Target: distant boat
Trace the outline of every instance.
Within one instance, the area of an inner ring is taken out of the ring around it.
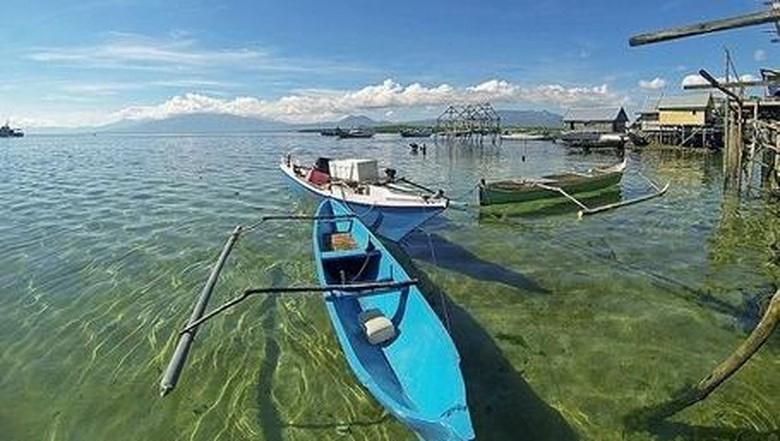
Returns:
[[[564,143],[573,147],[598,148],[623,148],[627,140],[627,135],[619,133],[607,133],[583,131],[569,131],[561,134],[559,139]]]
[[[400,131],[400,136],[405,138],[424,137],[429,137],[433,134],[432,129],[425,127],[420,128],[405,128]]]
[[[375,133],[369,129],[357,129],[343,130],[338,133],[338,137],[343,139],[346,138],[369,138],[373,137]]]
[[[474,439],[459,355],[449,334],[416,285],[396,259],[361,221],[349,217],[354,211],[337,201],[327,198],[317,209],[313,235],[315,262],[320,285],[384,284],[381,289],[340,291],[335,289],[324,293],[325,305],[336,336],[351,369],[358,379],[384,408],[417,435],[418,439],[428,441],[464,441]]]
[[[513,141],[536,141],[547,140],[551,138],[545,135],[539,134],[533,134],[518,132],[501,135],[500,137],[502,140]]]
[[[10,127],[8,123],[0,127],[0,138],[15,137],[23,137],[24,133],[19,129],[14,129]]]
[[[378,234],[392,241],[399,241],[413,230],[445,210],[449,204],[449,200],[440,192],[434,192],[403,179],[394,179],[395,171],[387,172],[389,177],[383,180],[379,178],[376,160],[356,159],[332,160],[325,158],[319,158],[314,166],[308,167],[295,164],[289,154],[280,164],[281,170],[294,183],[316,197],[322,199],[335,199],[346,203],[366,225]]]
[[[544,176],[538,179],[520,179],[499,181],[488,183],[483,181],[479,187],[479,201],[481,206],[511,203],[519,203],[542,199],[564,197],[556,188],[558,188],[573,196],[578,194],[594,192],[616,185],[620,182],[627,163],[627,158],[620,163],[609,166],[595,168],[586,173],[577,173],[573,172]]]
[[[640,132],[628,132],[629,139],[634,146],[644,146],[649,145],[650,141],[647,136]]]
[[[333,128],[331,129],[324,129],[319,132],[323,136],[338,136],[345,131],[339,128]]]

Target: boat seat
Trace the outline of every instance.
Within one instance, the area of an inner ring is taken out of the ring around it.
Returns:
[[[361,324],[367,339],[372,345],[379,345],[393,339],[396,334],[396,330],[391,320],[384,316],[380,310],[374,308],[363,311],[358,315],[358,319]]]
[[[353,258],[351,259],[360,258],[368,258],[381,253],[377,250],[373,250],[367,251],[363,249],[355,249],[353,250],[347,250],[325,251],[321,252],[322,259],[323,261],[327,260],[342,259]]]

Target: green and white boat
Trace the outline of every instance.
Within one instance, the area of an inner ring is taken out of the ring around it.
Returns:
[[[513,203],[520,203],[539,200],[566,197],[565,193],[571,196],[581,194],[597,192],[617,185],[621,181],[628,160],[624,159],[621,163],[592,169],[585,173],[571,172],[546,176],[536,179],[516,179],[499,181],[487,183],[483,179],[479,186],[479,200],[480,206],[484,206]]]

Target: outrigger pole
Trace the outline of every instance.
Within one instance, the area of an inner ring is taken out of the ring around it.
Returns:
[[[611,204],[609,204],[593,208],[584,208],[578,212],[578,217],[581,218],[586,215],[590,215],[638,203],[661,196],[666,193],[670,185],[668,182],[663,188],[659,188],[651,182],[651,184],[657,192]]]
[[[188,331],[180,334],[179,340],[174,354],[170,361],[160,384],[160,390],[161,396],[164,396],[172,390],[175,386],[187,357],[194,338],[198,328],[197,326],[188,327]],[[237,226],[231,234],[211,272],[207,281],[202,290],[188,322],[188,326],[196,323],[203,315],[220,272],[227,258],[242,230],[242,226]]]
[[[262,217],[260,221],[245,228],[241,226],[236,226],[224,246],[200,294],[185,328],[179,334],[179,340],[175,351],[160,382],[160,393],[162,397],[166,396],[176,385],[187,358],[195,336],[201,324],[216,315],[242,301],[253,294],[266,293],[342,291],[347,292],[369,291],[410,286],[416,284],[417,280],[401,282],[382,282],[342,285],[286,287],[256,288],[247,289],[239,296],[210,312],[204,315],[208,303],[221,271],[234,245],[241,233],[250,231],[266,221],[273,220],[315,220],[336,221],[354,218],[354,213],[345,215],[321,216],[289,215],[276,215]]]
[[[671,184],[667,183],[663,188],[660,188],[653,182],[642,175],[649,183],[656,192],[650,194],[614,203],[591,208],[575,197],[559,187],[547,185],[536,181],[533,185],[540,188],[550,191],[557,192],[571,201],[580,207],[580,209],[577,214],[579,219],[586,215],[591,215],[610,210],[638,203],[664,195]]]

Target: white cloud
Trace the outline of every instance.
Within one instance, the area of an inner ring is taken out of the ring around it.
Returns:
[[[301,90],[291,95],[274,100],[265,100],[252,97],[238,97],[234,99],[223,99],[192,93],[174,97],[159,105],[131,107],[114,113],[108,117],[113,121],[124,119],[160,119],[179,114],[210,112],[259,117],[294,123],[304,123],[330,120],[354,113],[376,111],[387,112],[405,108],[440,109],[450,104],[478,103],[488,101],[493,103],[534,104],[560,108],[575,105],[608,105],[626,102],[626,98],[609,91],[606,84],[589,87],[567,87],[557,84],[553,84],[524,87],[501,80],[490,80],[474,86],[459,88],[446,84],[430,87],[415,83],[405,86],[387,78],[382,84],[370,85],[357,90]]]
[[[758,62],[762,62],[767,60],[767,54],[765,50],[759,49],[754,52],[754,60]]]
[[[300,59],[286,58],[262,48],[244,48],[210,49],[204,48],[194,39],[183,33],[171,34],[168,39],[157,39],[141,35],[118,33],[113,33],[107,41],[91,46],[59,47],[36,47],[28,49],[26,58],[37,62],[77,68],[117,70],[179,72],[202,71],[206,69],[223,68],[276,72],[303,73],[315,72],[319,74],[368,71],[368,69],[346,62],[334,62],[312,59]]]
[[[112,68],[169,68],[191,66],[198,66],[203,67],[215,65],[233,64],[245,62],[255,62],[267,55],[259,51],[246,49],[213,51],[195,49],[193,41],[174,41],[170,42],[142,41],[131,41],[122,40],[99,45],[86,47],[64,48],[38,48],[27,56],[31,60],[49,63],[61,63],[89,67]]]
[[[140,84],[132,83],[87,83],[83,84],[74,83],[70,84],[65,84],[61,86],[61,89],[66,92],[72,94],[78,94],[96,96],[108,96],[115,95],[121,91],[126,90],[135,90],[144,87]]]
[[[740,81],[745,82],[760,81],[761,79],[754,75],[750,74],[745,74],[740,76]]]
[[[692,74],[684,77],[681,84],[683,87],[693,85],[704,85],[709,84],[707,80],[702,77],[698,74]]]
[[[650,81],[644,80],[640,80],[638,83],[639,87],[646,90],[656,90],[664,88],[667,84],[666,80],[659,77],[657,77]]]

